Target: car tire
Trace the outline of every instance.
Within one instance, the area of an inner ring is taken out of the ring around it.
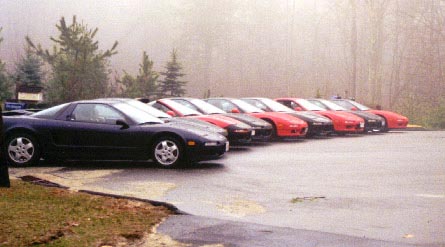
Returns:
[[[154,141],[152,152],[153,161],[159,166],[163,168],[174,168],[179,166],[183,159],[184,155],[183,153],[184,149],[181,143],[177,138],[171,137],[160,137]]]
[[[38,143],[36,139],[31,135],[24,133],[15,133],[7,138],[5,148],[5,152],[8,163],[12,166],[18,167],[22,167],[34,165],[39,161],[40,157],[40,151]]]

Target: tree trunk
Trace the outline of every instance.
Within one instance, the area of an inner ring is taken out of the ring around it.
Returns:
[[[3,145],[4,144],[3,139],[4,141],[3,134],[3,126],[2,109],[0,105],[0,187],[10,187],[9,173],[8,168],[6,163],[6,159],[5,155],[7,155],[2,151],[4,150]]]

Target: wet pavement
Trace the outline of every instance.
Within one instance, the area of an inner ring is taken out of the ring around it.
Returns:
[[[297,241],[299,232],[309,231],[311,236],[339,237],[354,246],[350,241],[367,240],[361,246],[392,246],[396,243],[402,246],[413,244],[425,246],[445,246],[445,154],[445,132],[432,132],[428,131],[412,132],[408,131],[390,133],[314,139],[299,141],[283,141],[232,148],[225,158],[210,162],[204,162],[189,168],[169,170],[155,168],[151,163],[106,162],[74,163],[65,162],[64,167],[43,165],[39,167],[10,169],[10,175],[16,176],[32,174],[78,190],[89,190],[168,202],[173,204],[181,210],[200,217],[204,222],[216,219],[233,223],[225,226],[236,229],[235,225],[270,228],[284,236],[288,232],[293,232],[286,241]],[[240,244],[228,243],[224,246],[248,246]],[[166,224],[174,224],[175,217],[167,220]],[[316,240],[312,246],[323,246]],[[219,233],[223,228],[215,228]],[[380,243],[384,245],[371,245]]]

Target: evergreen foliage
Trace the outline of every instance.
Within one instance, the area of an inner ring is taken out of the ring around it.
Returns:
[[[166,72],[159,73],[164,76],[164,80],[160,81],[159,89],[161,96],[182,96],[186,93],[184,88],[187,82],[178,80],[186,74],[181,73],[182,68],[183,69],[181,64],[177,60],[177,52],[174,48],[171,54],[171,60],[167,63],[166,67]]]
[[[43,63],[39,57],[32,51],[31,47],[27,46],[25,50],[25,57],[24,55],[16,66],[16,70],[14,74],[14,78],[15,82],[21,85],[32,86],[42,86],[43,82],[44,72],[43,74],[42,67]]]
[[[94,40],[97,33],[98,29],[89,29],[87,25],[82,23],[78,23],[75,16],[73,16],[72,23],[68,26],[63,16],[56,27],[60,33],[57,38],[51,37],[54,44],[52,51],[44,50],[40,45],[35,46],[29,37],[26,38],[28,43],[41,58],[51,66],[52,70],[52,77],[48,83],[48,98],[53,104],[83,99],[88,99],[106,96],[109,88],[108,81],[109,70],[108,69],[109,64],[108,59],[113,55],[117,53],[116,48],[118,43],[116,41],[111,49],[104,51],[99,50],[99,42]]]
[[[10,90],[11,90],[11,86],[10,81],[8,77],[6,72],[5,65],[1,59],[0,60],[0,102],[1,102],[11,97],[12,94]],[[3,40],[3,39],[0,35],[0,46]],[[1,35],[2,28],[0,28],[0,33]]]
[[[148,98],[156,93],[157,89],[157,81],[159,76],[158,73],[153,70],[153,61],[149,59],[149,58],[145,51],[143,53],[142,62],[139,66],[139,72],[136,77],[132,76],[126,72],[122,78],[119,82],[123,84],[126,88],[123,94],[124,96],[132,98],[141,97]]]

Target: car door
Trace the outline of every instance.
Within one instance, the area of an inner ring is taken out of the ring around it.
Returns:
[[[137,135],[139,128],[138,126],[124,126],[116,124],[117,120],[125,120],[125,115],[120,112],[111,106],[106,104],[96,103],[79,103],[74,108],[66,121],[64,121],[63,126],[56,135],[64,135],[58,138],[65,146],[66,156],[76,159],[103,159],[107,160],[120,159],[137,159],[140,153],[142,148],[139,141],[141,137]]]

